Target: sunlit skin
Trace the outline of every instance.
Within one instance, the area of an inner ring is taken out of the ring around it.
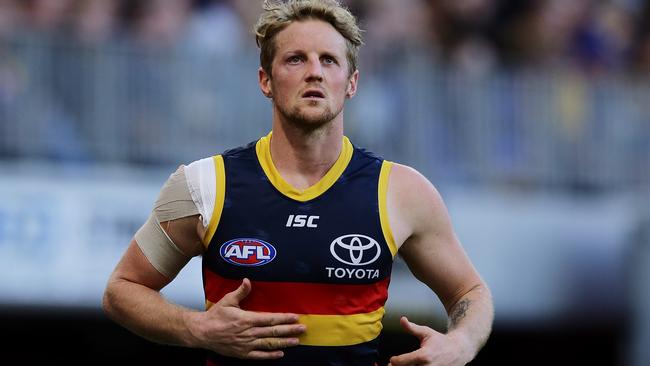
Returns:
[[[290,24],[276,36],[276,52],[272,65],[272,75],[268,75],[261,67],[259,71],[260,87],[263,93],[273,99],[274,117],[274,125],[287,123],[306,130],[315,130],[329,123],[342,126],[344,102],[346,98],[351,98],[356,92],[358,77],[358,70],[350,74],[346,53],[347,49],[344,37],[330,24],[319,20],[307,20]]]

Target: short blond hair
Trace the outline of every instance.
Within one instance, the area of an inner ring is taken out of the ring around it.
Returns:
[[[260,49],[260,65],[270,77],[272,70],[272,64],[276,51],[275,36],[293,22],[313,19],[325,21],[333,26],[345,39],[347,47],[347,57],[350,75],[358,69],[358,57],[359,49],[363,43],[362,35],[355,16],[337,0],[265,0],[263,4],[263,12],[260,16],[254,28],[257,44]]]

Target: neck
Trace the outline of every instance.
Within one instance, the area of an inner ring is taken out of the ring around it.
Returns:
[[[338,159],[342,149],[343,125],[342,121],[332,121],[318,128],[308,130],[291,124],[274,121],[273,126],[273,133],[270,143],[271,157],[276,168],[282,177],[295,188],[305,189],[315,184],[325,175]]]

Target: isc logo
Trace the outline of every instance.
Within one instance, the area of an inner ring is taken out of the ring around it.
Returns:
[[[223,259],[229,263],[241,266],[260,266],[270,262],[276,257],[276,249],[270,244],[262,240],[246,238],[234,239],[223,244],[220,249],[220,254]]]
[[[286,227],[301,227],[316,228],[318,225],[314,222],[319,219],[319,216],[297,215],[289,215],[286,225]]]

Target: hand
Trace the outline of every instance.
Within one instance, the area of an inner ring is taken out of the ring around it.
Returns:
[[[297,314],[281,313],[265,313],[242,310],[238,304],[250,293],[252,287],[249,279],[244,279],[239,288],[227,294],[207,311],[194,313],[194,319],[190,320],[190,328],[200,347],[214,351],[225,356],[250,359],[272,359],[281,358],[284,354],[281,349],[299,344],[298,336],[306,331],[306,327],[298,322]]]
[[[420,348],[415,351],[397,356],[391,357],[388,366],[459,366],[464,365],[471,360],[465,360],[462,344],[452,336],[440,333],[428,327],[415,324],[409,321],[406,317],[402,316],[399,322],[407,332],[417,337],[420,341]]]

